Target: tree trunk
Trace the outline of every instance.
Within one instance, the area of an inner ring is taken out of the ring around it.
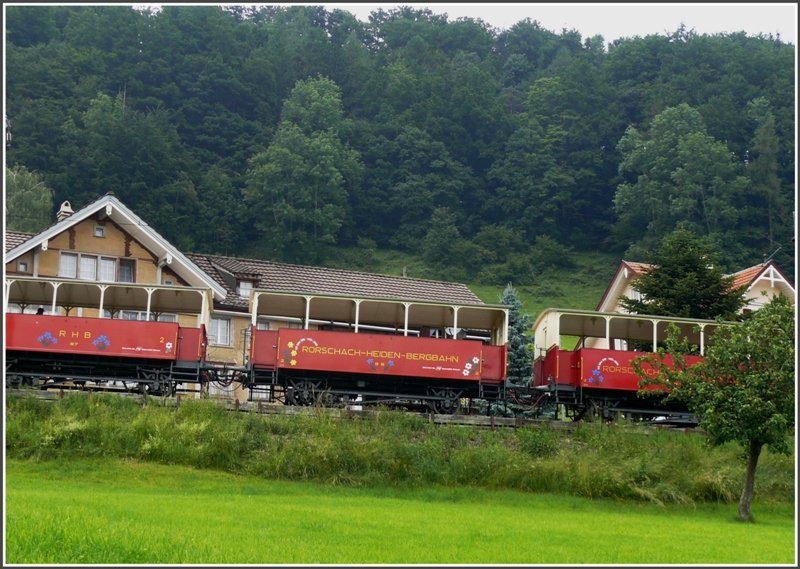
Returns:
[[[748,450],[745,483],[739,503],[739,520],[748,522],[752,521],[751,508],[751,501],[753,496],[754,490],[755,473],[763,444],[759,442],[751,441]]]

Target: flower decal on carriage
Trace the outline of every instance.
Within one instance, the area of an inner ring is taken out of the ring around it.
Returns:
[[[48,347],[53,344],[57,344],[59,340],[52,335],[50,331],[45,331],[42,335],[37,338],[37,341],[41,343],[44,347]]]
[[[462,374],[466,377],[473,375],[480,375],[480,359],[477,355],[468,360],[465,364]]]

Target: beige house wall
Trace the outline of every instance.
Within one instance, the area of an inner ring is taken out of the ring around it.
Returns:
[[[758,310],[766,304],[773,298],[779,295],[782,290],[774,286],[769,280],[761,278],[744,294],[748,302],[745,308],[747,310]],[[794,305],[795,299],[793,294],[790,299]]]
[[[28,252],[5,264],[5,268],[6,274],[16,274],[28,276],[34,276],[35,260],[34,252]],[[25,264],[25,269],[21,269],[21,264]]]
[[[34,252],[29,252],[6,263],[6,274],[23,274],[39,277],[58,277],[61,252],[93,254],[122,259],[131,259],[135,261],[135,282],[145,284],[157,284],[158,260],[149,252],[113,222],[90,218],[71,227],[48,241],[46,250],[38,249]],[[20,261],[28,263],[28,271],[23,273],[18,270]],[[104,237],[94,236],[95,227],[103,227]]]
[[[101,220],[95,215],[74,225],[49,240],[44,251],[39,247],[9,261],[5,265],[7,275],[21,275],[44,278],[59,278],[60,254],[65,253],[96,255],[116,259],[118,272],[120,259],[135,261],[134,282],[138,284],[159,284],[186,285],[187,283],[166,266],[159,270],[157,258],[113,221],[106,219]],[[195,327],[199,325],[200,319],[196,314],[178,314],[178,321],[181,325]],[[98,309],[85,307],[70,311],[69,316],[99,317]],[[102,237],[96,236],[94,230],[100,226],[104,232]],[[21,272],[19,263],[24,263],[26,270]],[[147,310],[144,305],[140,311]]]

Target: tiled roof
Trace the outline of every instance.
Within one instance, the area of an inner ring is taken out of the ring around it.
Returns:
[[[5,233],[5,253],[23,243],[35,235],[34,233],[6,230]]]
[[[383,298],[395,300],[465,304],[484,304],[466,285],[456,283],[319,267],[306,266],[258,260],[234,258],[211,255],[190,253],[186,256],[228,290],[228,296],[219,306],[242,309],[247,309],[248,300],[240,297],[222,277],[216,266],[232,267],[234,261],[239,273],[257,275],[256,287],[278,291],[287,291],[299,293],[341,295],[369,298]]]
[[[251,270],[246,264],[235,258],[225,257],[215,257],[213,262],[234,275],[239,276],[246,276],[257,277],[258,275]]]
[[[732,274],[734,278],[732,286],[734,289],[742,286],[751,284],[767,265],[763,263],[742,270]]]
[[[652,267],[652,265],[647,263],[643,263],[627,261],[621,261],[632,269],[637,276],[641,276],[643,272],[644,272]]]
[[[744,269],[734,273],[724,275],[728,277],[732,276],[734,279],[732,284],[732,288],[737,288],[741,286],[751,284],[762,271],[767,267],[767,263],[762,263],[757,265]],[[643,272],[652,267],[651,264],[626,261],[622,261],[634,271],[634,277],[640,276]]]

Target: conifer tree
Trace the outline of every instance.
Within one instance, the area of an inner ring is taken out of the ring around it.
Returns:
[[[719,266],[713,250],[700,238],[687,228],[678,228],[663,239],[658,249],[650,255],[651,267],[632,283],[632,288],[641,294],[641,299],[621,298],[620,303],[631,313],[706,319],[722,318],[728,320],[736,319],[738,311],[746,303],[742,288],[733,289],[733,278],[725,275]]]
[[[531,330],[530,316],[522,311],[522,304],[515,290],[509,282],[501,296],[501,303],[509,306],[508,347],[508,365],[507,376],[509,381],[516,384],[530,384],[532,377],[532,338],[526,334]]]

